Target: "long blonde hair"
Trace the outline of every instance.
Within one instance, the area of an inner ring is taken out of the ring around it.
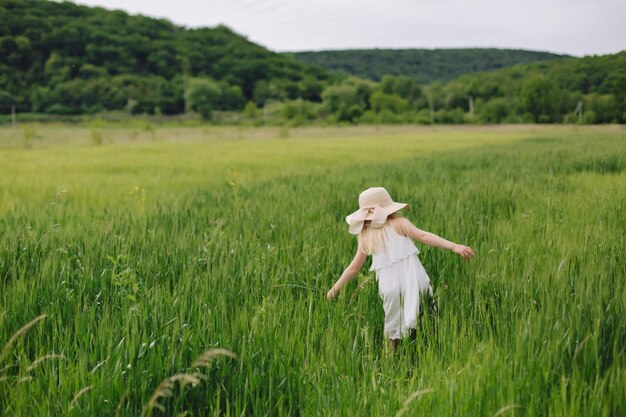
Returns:
[[[390,224],[396,231],[396,232],[404,236],[407,236],[407,224],[408,220],[395,212],[387,217],[385,224],[383,228],[375,228],[371,227],[371,221],[365,221],[362,229],[358,236],[358,241],[363,252],[370,256],[385,246],[383,229]]]

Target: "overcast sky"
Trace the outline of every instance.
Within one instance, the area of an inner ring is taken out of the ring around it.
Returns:
[[[275,51],[290,51],[359,48],[410,48],[491,47],[539,50],[580,56],[584,55],[614,53],[626,49],[626,0],[307,0],[77,0],[76,3],[101,6],[111,9],[122,9],[131,13],[166,18],[177,24],[191,27],[214,26],[221,23],[246,36],[252,41]]]

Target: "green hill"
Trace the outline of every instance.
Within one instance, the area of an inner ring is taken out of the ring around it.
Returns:
[[[31,0],[0,0],[0,103],[6,104],[0,111],[7,112],[6,103],[17,103],[22,111],[30,111],[69,114],[87,113],[124,108],[133,112],[160,112],[168,114],[181,113],[185,108],[185,80],[194,77],[204,77],[203,82],[192,84],[216,96],[212,104],[225,109],[241,109],[248,99],[262,104],[269,99],[302,99],[319,101],[324,82],[328,76],[325,70],[295,61],[291,57],[269,51],[224,27],[190,29],[176,25],[166,20],[77,5],[72,3]]]
[[[491,123],[510,122],[545,122],[556,123],[566,121],[580,104],[579,116],[585,118],[587,123],[623,123],[626,119],[626,50],[617,54],[566,59],[515,66],[496,71],[465,75],[441,87],[435,84],[430,87],[431,98],[436,107],[469,111],[469,97],[474,101],[476,114],[480,120]]]
[[[465,75],[446,83],[437,81],[427,85],[420,85],[416,80],[404,75],[384,75],[379,83],[354,77],[347,77],[326,87],[322,95],[323,101],[316,117],[310,109],[296,106],[286,107],[285,113],[291,120],[322,118],[332,122],[369,123],[544,123],[624,123],[626,119],[626,51],[617,54],[579,58],[568,58],[524,64],[498,70]]]
[[[290,53],[296,60],[308,64],[318,65],[332,71],[337,71],[376,81],[381,80],[384,75],[407,75],[422,84],[426,84],[436,81],[448,81],[465,74],[493,70],[520,64],[562,58],[566,55],[558,55],[546,52],[506,49],[469,49],[379,49],[345,50],[310,52],[298,52]]]

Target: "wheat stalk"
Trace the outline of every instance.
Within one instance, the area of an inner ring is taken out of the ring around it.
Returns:
[[[522,406],[515,404],[510,404],[499,409],[492,417],[498,417],[508,411],[514,409],[519,408],[523,408]]]
[[[83,388],[76,393],[70,403],[70,409],[74,408],[78,400],[82,395],[94,387],[91,385]]]
[[[29,372],[34,369],[38,366],[43,362],[47,360],[55,359],[59,359],[62,360],[66,359],[63,355],[53,354],[49,354],[38,358],[34,361],[26,368],[26,372]]]
[[[416,399],[425,394],[434,392],[434,389],[430,388],[420,390],[416,391],[407,398],[403,403],[403,407],[396,413],[395,417],[400,417],[405,414],[408,410],[409,405]]]
[[[580,342],[575,350],[575,352],[573,356],[574,361],[581,352],[586,343],[589,341],[592,336],[593,335],[589,334]]]
[[[211,349],[203,353],[192,363],[191,368],[206,367],[210,364],[211,359],[217,356],[221,355],[230,357],[234,359],[238,358],[236,354],[226,349],[216,348],[215,349]]]
[[[163,412],[165,411],[165,407],[159,403],[159,399],[170,397],[174,394],[174,387],[177,382],[182,386],[187,384],[191,384],[194,386],[200,382],[200,378],[192,374],[182,373],[173,375],[165,379],[160,383],[155,391],[144,407],[141,416],[149,416],[154,408],[156,408]]]
[[[119,417],[121,414],[122,409],[126,400],[128,397],[130,393],[130,391],[128,390],[126,390],[120,399],[120,400],[116,408],[116,410],[115,417]]]
[[[27,376],[19,378],[17,383],[20,384],[33,380],[32,376]]]
[[[163,412],[165,411],[165,407],[159,402],[161,399],[173,396],[174,392],[174,387],[177,382],[182,386],[189,384],[195,386],[201,382],[206,377],[198,372],[192,373],[181,373],[173,375],[163,380],[158,386],[153,394],[143,408],[141,415],[142,417],[151,415],[153,409],[156,408]],[[220,355],[230,357],[236,359],[238,358],[236,354],[228,350],[219,348],[215,348],[204,352],[192,363],[191,368],[209,367],[212,359]]]
[[[5,345],[0,356],[0,364],[8,354],[10,348],[17,339],[25,333],[36,324],[48,316],[44,314],[37,317],[30,322],[25,325],[16,332],[9,340]]]
[[[9,364],[2,368],[0,368],[0,373],[2,373],[8,369],[14,367],[18,366],[14,364]]]

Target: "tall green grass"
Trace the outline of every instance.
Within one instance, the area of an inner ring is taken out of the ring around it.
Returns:
[[[482,130],[371,132],[366,135],[296,131],[287,139],[262,138],[170,140],[157,128],[158,140],[109,141],[107,131],[98,146],[91,141],[89,128],[74,142],[46,143],[47,129],[39,127],[40,142],[26,149],[10,144],[0,152],[0,348],[6,347],[0,363],[0,414],[5,415],[79,415],[312,416],[316,415],[553,416],[614,416],[626,414],[626,244],[626,139],[622,130],[536,129],[510,132]],[[439,309],[422,317],[415,342],[403,342],[395,356],[383,352],[383,314],[375,282],[367,269],[330,305],[323,296],[352,257],[356,245],[343,219],[356,208],[358,192],[372,185],[385,185],[395,199],[412,204],[405,215],[421,228],[474,248],[479,257],[468,263],[441,249],[422,247],[420,257],[430,275]],[[194,384],[166,384],[170,391],[159,400],[165,411],[146,406],[167,378],[184,373],[200,376]],[[199,355],[217,347],[236,353],[237,357],[218,356],[199,369],[193,366]],[[44,317],[13,338],[21,327],[44,313]]]

